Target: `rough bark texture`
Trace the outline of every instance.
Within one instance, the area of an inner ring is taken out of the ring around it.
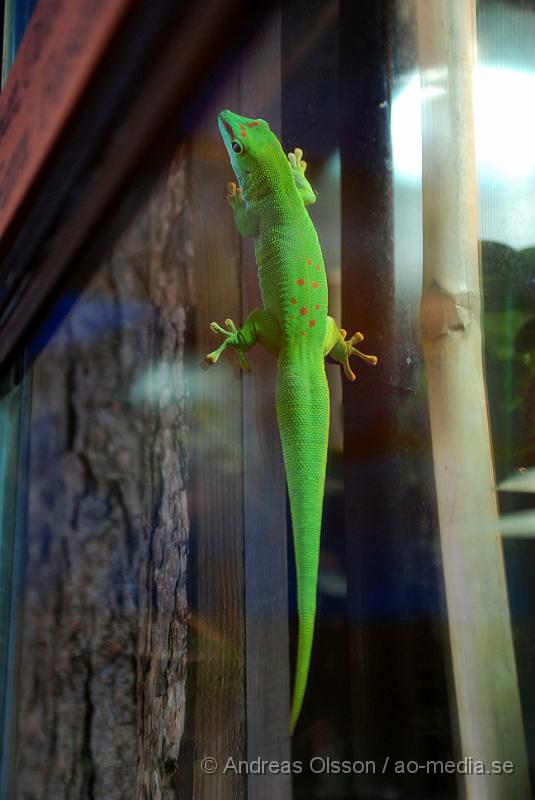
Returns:
[[[110,256],[37,361],[34,369],[31,437],[28,554],[22,639],[22,682],[19,719],[17,795],[18,800],[110,800],[128,798],[171,798],[176,796],[177,763],[184,725],[187,642],[186,577],[189,523],[186,497],[187,449],[185,411],[184,345],[187,308],[192,302],[190,217],[186,200],[186,159],[182,151],[159,187],[115,247]]]

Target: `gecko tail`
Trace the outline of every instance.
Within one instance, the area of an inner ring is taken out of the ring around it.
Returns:
[[[322,361],[321,368],[311,374],[303,374],[293,369],[291,364],[280,364],[277,386],[277,415],[282,445],[288,489],[292,522],[297,582],[297,605],[299,624],[293,698],[290,716],[290,733],[293,733],[303,704],[308,677],[314,633],[320,539],[327,453],[329,422],[329,390]]]
[[[314,633],[315,617],[315,607],[312,612],[299,614],[298,649],[297,654],[293,693],[290,717],[289,732],[291,736],[293,735],[303,704],[308,677]]]

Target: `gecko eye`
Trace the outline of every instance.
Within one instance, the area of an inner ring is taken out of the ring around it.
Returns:
[[[243,148],[240,142],[236,140],[235,140],[233,141],[232,142],[232,148],[235,153],[239,154],[243,152]]]

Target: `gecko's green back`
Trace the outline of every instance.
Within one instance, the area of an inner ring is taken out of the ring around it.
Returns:
[[[352,352],[358,353],[351,345],[363,337],[358,333],[348,342],[328,314],[327,284],[322,254],[315,230],[305,205],[315,201],[315,195],[304,175],[306,166],[298,149],[288,157],[265,121],[245,118],[226,110],[219,115],[219,125],[239,186],[229,184],[229,199],[237,226],[243,235],[254,236],[259,279],[264,308],[253,312],[239,331],[229,319],[226,331],[214,322],[211,329],[226,338],[222,345],[207,357],[213,364],[228,344],[234,346],[243,368],[249,368],[242,354],[258,340],[279,357],[276,405],[289,493],[296,561],[299,633],[290,726],[292,732],[301,710],[307,681],[314,630],[319,552],[329,424],[329,395],[323,357],[328,353],[343,364],[348,377],[354,378],[347,360]],[[360,353],[365,360],[375,360]]]

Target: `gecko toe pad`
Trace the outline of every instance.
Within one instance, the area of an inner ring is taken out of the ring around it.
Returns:
[[[216,322],[210,323],[210,329],[215,333],[223,337],[223,341],[217,349],[209,353],[206,357],[208,363],[213,364],[217,362],[222,352],[230,345],[239,361],[240,368],[244,371],[250,371],[250,366],[244,355],[243,348],[243,343],[239,330],[231,319],[226,319],[225,322],[226,329]]]

